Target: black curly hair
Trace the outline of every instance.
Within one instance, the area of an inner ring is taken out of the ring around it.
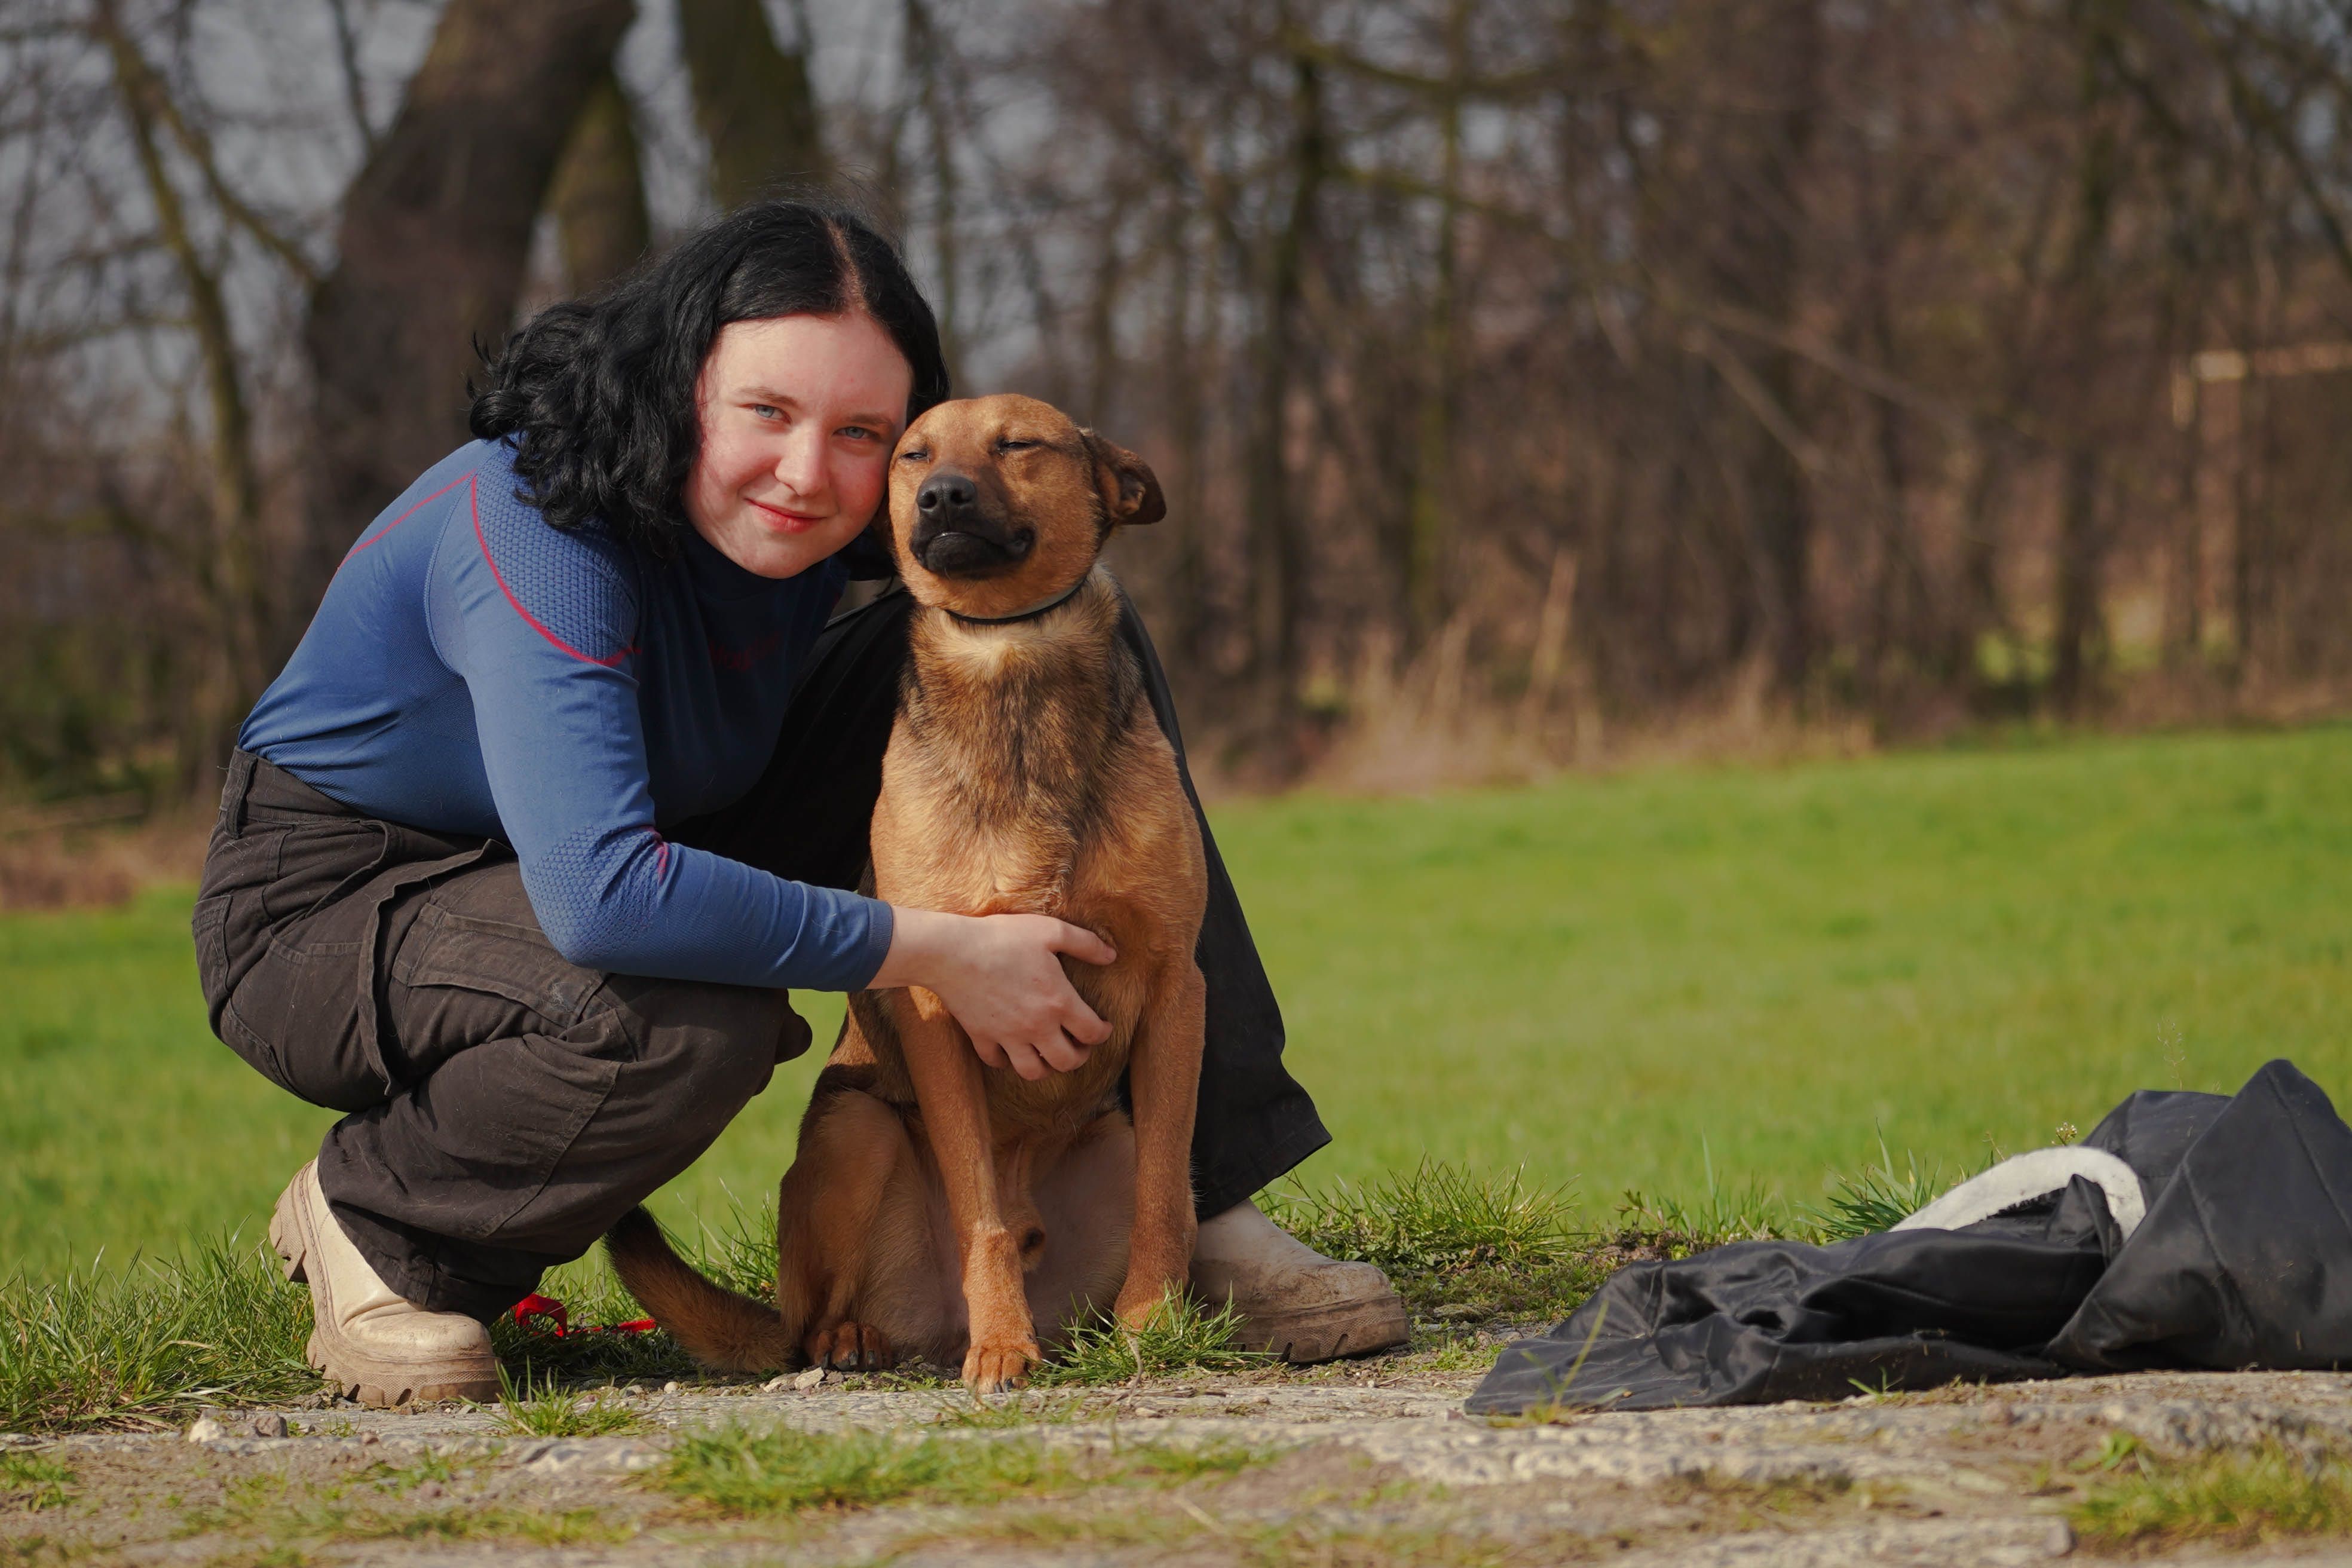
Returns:
[[[681,496],[701,440],[696,390],[702,365],[720,329],[733,321],[863,310],[888,332],[914,371],[908,420],[950,396],[950,381],[935,318],[896,249],[864,216],[846,207],[807,199],[771,199],[745,205],[700,228],[595,295],[551,306],[513,334],[488,364],[488,384],[474,392],[468,424],[478,438],[515,437],[524,495],[554,527],[572,528],[593,521],[665,557],[674,553],[688,521]]]

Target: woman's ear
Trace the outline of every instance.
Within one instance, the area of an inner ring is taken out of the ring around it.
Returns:
[[[1140,458],[1087,428],[1080,431],[1094,465],[1097,484],[1104,505],[1106,521],[1113,525],[1141,525],[1155,522],[1166,516],[1165,496],[1151,468]]]

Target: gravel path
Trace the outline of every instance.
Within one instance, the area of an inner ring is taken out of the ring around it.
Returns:
[[[181,1432],[0,1439],[0,1563],[1223,1563],[1367,1564],[1607,1561],[1622,1563],[2022,1565],[2079,1552],[2063,1519],[2101,1446],[2126,1432],[2159,1456],[2276,1442],[2294,1451],[2352,1450],[2352,1376],[2330,1374],[2145,1374],[1802,1406],[1609,1415],[1556,1426],[1487,1425],[1459,1412],[1475,1374],[1418,1372],[1375,1361],[1309,1379],[1276,1373],[1026,1396],[975,1424],[970,1400],[951,1390],[867,1387],[874,1380],[632,1392],[614,1398],[637,1418],[620,1436],[539,1438],[503,1434],[490,1410],[217,1412],[194,1439]],[[1157,1446],[1252,1450],[1252,1462],[1177,1483],[1116,1479],[951,1507],[918,1494],[877,1507],[743,1518],[662,1489],[663,1468],[678,1433],[730,1426],[931,1431],[965,1440],[1039,1442],[1096,1465]],[[2352,1563],[2341,1538],[2226,1560]],[[37,1476],[71,1472],[42,1497]]]

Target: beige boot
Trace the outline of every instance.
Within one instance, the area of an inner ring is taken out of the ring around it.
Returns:
[[[425,1310],[404,1299],[384,1284],[336,1222],[317,1182],[314,1162],[299,1171],[278,1201],[269,1229],[270,1243],[284,1261],[288,1279],[310,1286],[315,1326],[306,1349],[307,1359],[344,1395],[373,1409],[455,1398],[488,1400],[500,1394],[497,1363],[486,1328],[465,1315]]]
[[[1334,1260],[1315,1252],[1276,1226],[1247,1201],[1200,1224],[1192,1269],[1192,1285],[1213,1308],[1230,1300],[1243,1315],[1244,1342],[1298,1365],[1375,1352],[1403,1344],[1409,1337],[1409,1318],[1403,1302],[1376,1266]]]

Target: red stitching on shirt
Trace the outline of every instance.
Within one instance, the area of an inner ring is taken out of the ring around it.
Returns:
[[[502,594],[519,616],[558,648],[583,661],[608,668],[616,667],[624,659],[639,651],[637,645],[631,645],[608,657],[600,658],[585,653],[564,641],[528,611],[510,589],[497,566],[487,543],[478,512],[478,474],[471,477],[474,484],[469,496],[474,528],[484,559]]]
[[[757,663],[772,655],[783,646],[788,635],[788,628],[778,628],[740,649],[730,647],[714,639],[707,639],[707,647],[714,667],[736,672],[749,671]]]
[[[658,851],[655,876],[657,880],[665,874],[669,855],[669,845],[657,828],[648,828],[645,830],[653,836]]]
[[[467,483],[474,476],[469,473],[425,497],[372,535],[365,537],[352,547],[339,564],[347,563],[358,553],[370,547],[424,507],[459,485]]]

